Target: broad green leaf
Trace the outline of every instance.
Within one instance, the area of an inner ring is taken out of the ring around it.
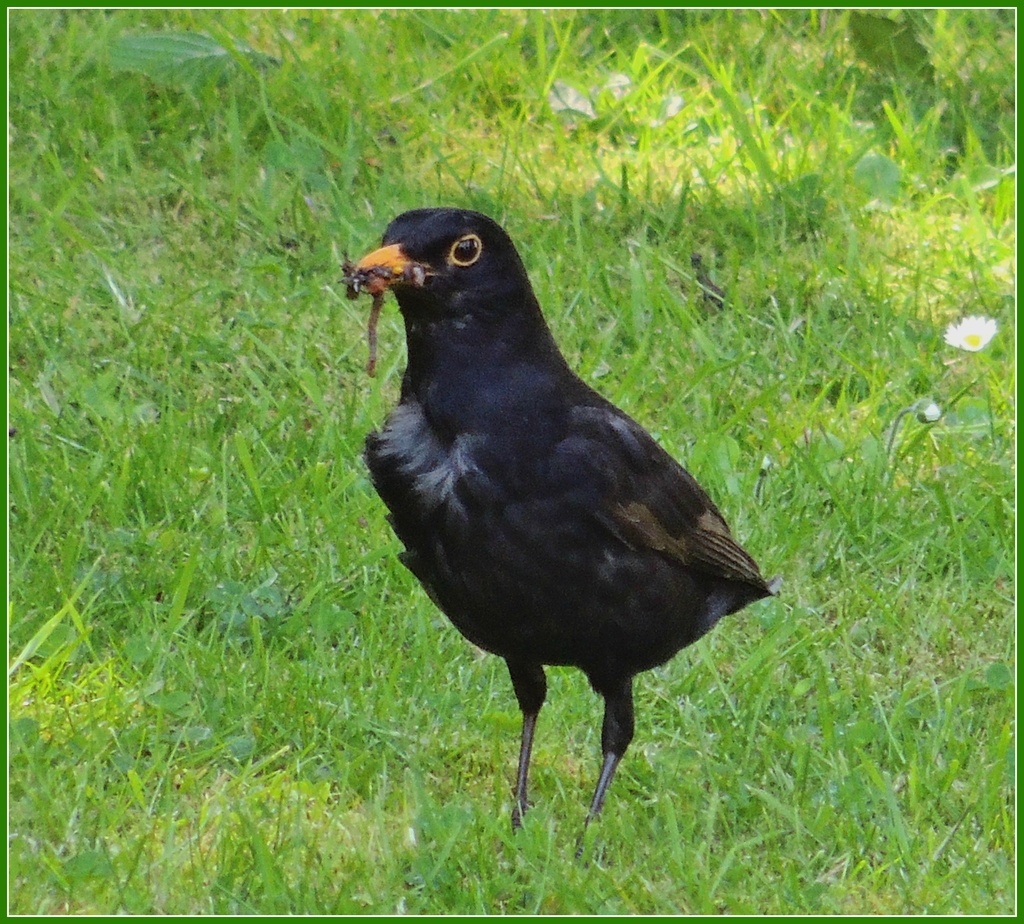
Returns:
[[[851,39],[858,56],[875,69],[897,78],[911,76],[929,80],[934,77],[934,69],[930,62],[927,50],[918,39],[910,22],[893,20],[882,14],[851,11],[849,22]]]
[[[1000,662],[992,663],[986,670],[985,675],[985,680],[988,687],[993,690],[1001,691],[1013,685],[1014,681],[1013,674],[1008,666],[1004,663]]]
[[[902,172],[898,164],[885,155],[869,152],[860,159],[854,169],[854,180],[857,185],[874,198],[890,202],[897,198],[900,188]]]
[[[257,66],[265,67],[276,60],[239,43],[235,43],[234,54],[213,38],[199,33],[152,33],[122,37],[111,47],[111,63],[115,69],[139,72],[162,84],[192,89],[211,83],[223,83],[238,66],[235,54],[244,56]]]

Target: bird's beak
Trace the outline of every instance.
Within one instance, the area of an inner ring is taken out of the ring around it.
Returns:
[[[423,285],[427,277],[433,274],[428,266],[415,262],[405,253],[400,244],[392,244],[380,248],[364,256],[355,266],[355,272],[369,281],[373,280],[382,291],[393,284],[404,284],[418,287]]]
[[[412,262],[398,244],[392,244],[378,249],[364,256],[356,265],[356,271],[365,271],[371,268],[379,268],[389,270],[393,276],[401,276],[405,268]]]

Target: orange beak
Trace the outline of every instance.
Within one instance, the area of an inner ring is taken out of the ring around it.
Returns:
[[[364,256],[356,265],[356,270],[365,270],[371,268],[380,268],[390,270],[393,277],[400,277],[412,263],[399,244],[392,244],[378,249]]]
[[[419,287],[423,285],[428,276],[434,275],[428,266],[414,261],[405,253],[400,244],[392,244],[380,248],[365,256],[349,271],[351,275],[348,297],[354,298],[362,288],[377,298],[395,283]]]

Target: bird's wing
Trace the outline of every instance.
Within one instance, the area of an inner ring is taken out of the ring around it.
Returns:
[[[653,440],[643,428],[612,405],[576,407],[573,416],[573,427],[584,445],[590,444],[589,459],[602,470],[607,491],[601,513],[604,522],[626,542],[634,547],[649,548],[694,569],[768,590],[768,586],[755,561],[733,538],[722,514],[693,477]]]

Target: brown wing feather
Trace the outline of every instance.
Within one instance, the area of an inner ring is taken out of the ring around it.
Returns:
[[[775,582],[766,582],[753,558],[735,541],[721,513],[697,481],[650,437],[636,422],[611,405],[599,408],[590,407],[578,413],[576,423],[601,427],[605,441],[611,433],[616,435],[621,459],[629,464],[615,468],[625,475],[618,480],[611,503],[612,525],[625,541],[638,547],[648,547],[676,560],[681,564],[728,579],[744,582],[771,593],[778,589]]]
[[[766,583],[755,561],[731,536],[725,521],[708,509],[700,516],[695,527],[674,534],[670,533],[652,510],[644,504],[633,501],[616,508],[614,515],[626,538],[634,544],[646,546],[677,560],[680,564],[714,573],[723,577],[767,588]]]

